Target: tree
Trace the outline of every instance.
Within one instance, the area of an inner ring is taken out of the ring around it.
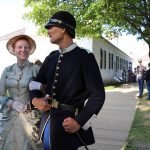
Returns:
[[[135,35],[140,39],[144,40],[148,45],[149,47],[149,57],[150,55],[150,1],[148,0],[126,0],[122,2],[123,1],[116,0],[115,2],[112,0],[106,0],[107,11],[109,14],[107,20],[109,20],[111,26],[117,28],[119,28],[122,33],[124,31],[130,34]]]
[[[77,20],[77,35],[80,37],[86,36],[99,38],[101,34],[107,36],[117,35],[121,35],[121,33],[125,32],[129,34],[136,35],[138,39],[142,39],[148,44],[149,48],[149,57],[150,55],[150,0],[126,0],[122,1],[118,0],[66,0],[25,0],[25,7],[30,7],[30,12],[26,13],[25,17],[33,21],[39,28],[39,33],[44,33],[45,31],[43,27],[46,23],[51,15],[55,12],[59,10],[67,10],[74,14]]]

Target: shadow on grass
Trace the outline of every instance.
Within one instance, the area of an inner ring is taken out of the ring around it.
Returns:
[[[123,83],[112,83],[114,84],[105,85],[105,89],[108,90],[112,90],[119,87],[123,85]]]

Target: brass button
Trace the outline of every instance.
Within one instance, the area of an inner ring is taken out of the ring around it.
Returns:
[[[56,96],[56,93],[53,93],[53,96]]]

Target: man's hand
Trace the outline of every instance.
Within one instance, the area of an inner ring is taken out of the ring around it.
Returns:
[[[77,120],[76,122],[73,118],[69,117],[65,119],[64,120],[62,124],[62,125],[64,128],[66,132],[70,133],[74,133],[78,131],[81,127],[77,122]]]
[[[48,104],[46,101],[47,98],[45,97],[43,98],[33,98],[32,103],[36,108],[42,111],[47,111],[51,109],[52,107],[52,105]]]

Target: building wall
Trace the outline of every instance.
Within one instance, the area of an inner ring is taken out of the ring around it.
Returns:
[[[115,82],[114,78],[115,76],[122,77],[124,74],[125,73],[124,81],[128,81],[128,73],[129,67],[129,63],[130,61],[132,65],[132,58],[131,58],[119,49],[106,40],[107,39],[102,38],[100,39],[93,39],[93,51],[99,66],[102,76],[103,79],[106,84],[111,82]],[[113,55],[113,58],[112,63],[114,64],[108,64],[110,63],[109,60],[110,59],[109,55]],[[116,68],[116,56],[117,56],[119,60],[118,61],[118,68]],[[101,60],[101,52],[103,52],[103,60]],[[103,61],[103,66],[101,66],[101,61]],[[120,61],[122,61],[122,64],[120,64]],[[128,61],[128,65],[123,63],[127,63]],[[106,62],[105,60],[104,58],[106,58]],[[113,66],[113,68],[110,67]],[[123,60],[120,60],[121,59]]]

